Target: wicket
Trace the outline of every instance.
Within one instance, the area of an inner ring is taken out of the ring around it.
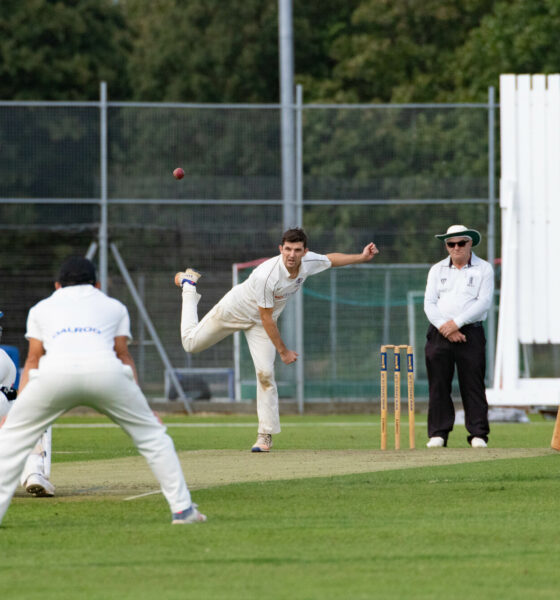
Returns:
[[[395,450],[400,449],[401,392],[401,350],[406,349],[407,355],[407,381],[408,403],[409,427],[409,449],[415,449],[415,419],[413,347],[406,345],[382,345],[380,350],[381,360],[381,450],[387,450],[387,421],[388,411],[387,388],[387,372],[388,366],[387,355],[387,351],[392,349],[394,354],[394,403],[395,425]]]

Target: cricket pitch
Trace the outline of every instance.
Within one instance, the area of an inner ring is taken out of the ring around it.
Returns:
[[[186,451],[178,453],[189,488],[196,490],[237,483],[322,477],[431,466],[446,465],[514,458],[528,458],[548,455],[555,452],[547,448],[513,449],[468,449],[405,450],[281,450],[267,454],[250,452],[246,450],[210,450]],[[123,500],[158,492],[158,485],[146,462],[141,456],[118,459],[56,463],[52,467],[51,481],[56,485],[56,498],[99,495],[123,496]],[[17,496],[26,495],[20,487]]]

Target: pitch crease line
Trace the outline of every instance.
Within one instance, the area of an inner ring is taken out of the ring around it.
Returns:
[[[160,494],[162,490],[158,490],[154,491],[148,492],[142,494],[125,498],[123,501],[128,501],[137,499],[151,495]]]

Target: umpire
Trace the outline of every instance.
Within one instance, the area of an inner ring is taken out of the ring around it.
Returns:
[[[482,448],[487,446],[489,432],[487,399],[485,394],[486,340],[482,323],[486,318],[491,304],[494,287],[494,275],[491,265],[474,254],[471,248],[479,244],[481,237],[479,232],[461,225],[451,225],[446,233],[434,236],[444,241],[449,256],[431,267],[428,275],[424,305],[424,309],[430,324],[428,329],[425,355],[429,386],[428,431],[429,440],[427,444],[429,448],[446,446],[449,434],[453,429],[455,414],[451,393],[455,364],[457,368],[460,392],[465,413],[465,425],[469,434],[466,441],[474,448]]]

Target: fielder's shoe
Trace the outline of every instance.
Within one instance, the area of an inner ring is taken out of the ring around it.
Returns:
[[[481,438],[477,437],[473,437],[471,440],[471,446],[474,448],[486,448],[487,444],[485,440]]]
[[[445,439],[439,436],[436,436],[431,438],[430,439],[427,444],[428,449],[429,448],[433,448],[444,447],[445,443]]]
[[[188,268],[183,272],[179,272],[175,275],[174,282],[178,287],[182,288],[185,283],[187,283],[193,286],[196,286],[198,280],[201,276],[201,274],[193,269]]]
[[[28,477],[25,484],[25,488],[27,492],[36,497],[52,497],[55,493],[55,486],[47,479],[40,474],[33,474]]]
[[[272,445],[272,434],[265,434],[259,433],[256,441],[251,450],[253,452],[269,452]]]
[[[172,524],[190,524],[207,521],[207,516],[199,512],[195,503],[190,507],[180,512],[173,513],[172,518]]]

